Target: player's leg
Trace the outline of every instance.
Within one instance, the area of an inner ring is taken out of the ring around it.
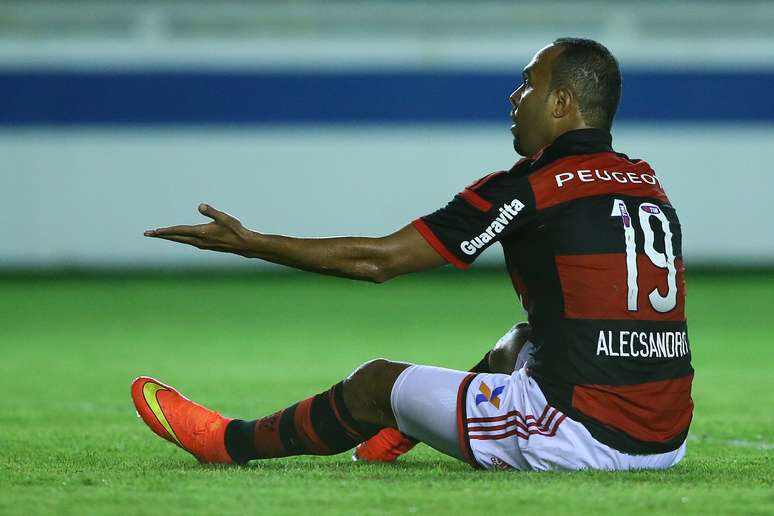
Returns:
[[[518,323],[499,339],[493,348],[485,354],[482,360],[468,371],[478,373],[496,373],[509,374],[524,365],[531,346],[526,346],[531,335],[531,326],[527,323]],[[353,459],[374,462],[391,462],[412,449],[417,441],[394,428],[385,428],[368,440],[357,446],[353,454]]]
[[[456,428],[453,423],[455,412],[448,413],[445,421],[450,421],[453,427],[444,429],[437,413],[425,412],[427,419],[423,428],[417,420],[423,416],[416,409],[398,404],[396,408],[405,413],[405,423],[398,423],[393,409],[393,386],[404,371],[416,369],[409,364],[380,360],[369,362],[360,367],[345,380],[325,391],[268,416],[250,421],[228,419],[185,398],[172,388],[150,378],[142,377],[135,380],[132,386],[132,397],[139,414],[155,433],[188,451],[202,462],[243,463],[253,459],[274,458],[303,454],[328,455],[348,450],[375,434],[381,428],[398,426],[422,432],[421,438],[429,437],[428,427],[446,431],[446,435],[432,445],[455,456],[459,456],[452,442],[452,449],[445,448]],[[428,399],[444,397],[434,405],[446,408],[448,399],[456,398],[456,387],[453,381],[446,381],[449,393],[434,387],[426,389]],[[455,372],[464,377],[465,373]]]
[[[492,373],[510,374],[515,370],[519,369],[525,364],[531,346],[527,345],[531,336],[531,326],[527,323],[519,323],[514,326],[502,337],[498,341],[490,352],[486,356],[490,370],[479,372]]]

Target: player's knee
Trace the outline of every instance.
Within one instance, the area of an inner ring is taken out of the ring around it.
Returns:
[[[494,348],[490,351],[488,361],[490,369],[493,373],[498,373],[509,374],[513,372],[520,352],[522,348],[529,339],[531,335],[531,326],[526,323],[520,323],[512,328],[505,336],[498,341]]]
[[[408,365],[379,358],[365,363],[356,369],[344,382],[343,394],[345,403],[353,416],[356,420],[387,426],[393,419],[390,402],[392,387],[397,377]]]
[[[363,402],[371,400],[378,392],[384,380],[383,378],[387,371],[391,362],[382,358],[377,358],[369,361],[363,364],[353,371],[345,381],[345,389],[351,392],[353,398]]]
[[[493,373],[510,374],[515,367],[516,358],[517,354],[509,347],[499,347],[492,349],[489,353],[488,361],[490,370]]]

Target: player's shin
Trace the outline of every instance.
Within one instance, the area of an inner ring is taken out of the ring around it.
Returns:
[[[343,383],[339,382],[327,391],[308,398],[280,411],[260,419],[250,421],[234,420],[229,423],[225,433],[225,444],[228,452],[235,462],[243,463],[253,459],[275,458],[306,454],[311,455],[332,455],[348,450],[377,433],[379,427],[370,424],[355,421],[343,400]]]

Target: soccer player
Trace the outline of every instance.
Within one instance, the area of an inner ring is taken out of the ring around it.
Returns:
[[[668,468],[681,460],[692,415],[690,350],[684,308],[685,293],[679,220],[650,164],[613,151],[610,132],[620,96],[621,80],[617,61],[604,46],[589,39],[560,38],[538,52],[524,70],[522,84],[511,94],[514,147],[524,158],[508,170],[489,174],[466,187],[444,207],[383,238],[302,239],[249,232],[236,219],[205,204],[198,211],[214,220],[207,224],[147,230],[146,235],[207,249],[254,257],[310,271],[378,282],[448,263],[463,269],[469,267],[485,248],[498,241],[503,246],[507,267],[531,325],[511,331],[471,373],[377,359],[364,364],[332,388],[258,420],[231,420],[185,399],[174,389],[146,376],[134,380],[131,393],[139,414],[155,433],[187,450],[203,462],[236,463],[302,454],[335,454],[367,442],[376,449],[404,443],[390,452],[395,457],[413,443],[391,428],[479,468],[552,470]]]

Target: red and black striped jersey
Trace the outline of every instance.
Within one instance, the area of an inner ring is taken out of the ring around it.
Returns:
[[[684,307],[685,290],[680,221],[650,164],[613,151],[609,132],[594,128],[567,132],[533,159],[522,159],[509,170],[489,174],[462,190],[446,207],[414,221],[414,226],[447,261],[460,268],[467,268],[489,245],[500,241],[512,281],[533,328],[532,339],[535,349],[527,365],[550,403],[584,425],[596,439],[620,451],[635,454],[661,453],[678,448],[687,435],[692,415],[691,385],[693,373]]]

